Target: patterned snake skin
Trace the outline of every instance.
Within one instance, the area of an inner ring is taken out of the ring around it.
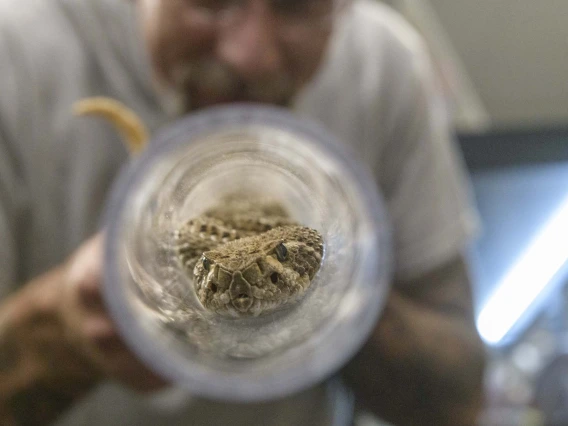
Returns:
[[[280,203],[264,199],[245,192],[222,198],[217,205],[199,216],[187,221],[175,233],[175,253],[184,269],[192,276],[197,297],[204,307],[219,314],[236,317],[257,316],[288,305],[300,299],[309,287],[321,264],[323,253],[323,237],[315,230],[301,226],[293,221]],[[134,155],[144,150],[147,144],[148,132],[143,123],[135,113],[116,100],[103,97],[82,99],[73,106],[76,115],[99,115],[111,121],[123,137],[127,149]]]
[[[204,307],[219,314],[236,317],[255,316],[273,311],[299,300],[309,287],[321,264],[323,253],[323,239],[317,231],[294,223],[279,203],[243,196],[224,199],[218,207],[209,210],[202,215],[186,222],[175,234],[177,253],[184,268],[193,274],[195,290],[198,298]]]

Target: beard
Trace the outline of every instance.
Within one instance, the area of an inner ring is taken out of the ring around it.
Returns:
[[[226,65],[218,61],[212,60],[201,60],[194,63],[177,65],[170,73],[169,82],[156,81],[156,88],[163,107],[168,115],[179,116],[207,106],[237,102],[251,102],[266,103],[281,106],[290,106],[295,93],[295,89],[292,79],[285,73],[274,74],[269,77],[255,79],[254,81],[245,81]]]

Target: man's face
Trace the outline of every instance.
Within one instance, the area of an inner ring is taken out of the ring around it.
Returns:
[[[214,104],[244,101],[263,102],[287,106],[299,90],[315,73],[321,60],[333,26],[333,20],[330,16],[334,0],[138,0],[143,32],[157,84],[163,94],[175,97],[184,112]]]

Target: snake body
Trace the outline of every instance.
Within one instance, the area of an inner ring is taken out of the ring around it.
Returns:
[[[217,204],[200,215],[185,221],[174,233],[174,252],[182,268],[192,278],[196,296],[204,308],[221,315],[235,317],[249,317],[269,313],[298,301],[306,293],[321,265],[323,254],[323,238],[318,231],[301,225],[294,221],[283,206],[277,201],[256,196],[250,191],[222,197]],[[147,133],[141,121],[131,110],[114,100],[106,98],[88,98],[75,105],[75,112],[80,115],[91,114],[101,115],[114,123],[124,137],[127,146],[131,153],[141,152],[147,144]]]

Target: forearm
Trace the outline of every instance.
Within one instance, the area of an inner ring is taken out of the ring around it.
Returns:
[[[345,375],[360,401],[380,416],[397,425],[431,425],[444,426],[474,425],[483,399],[482,382],[484,363],[484,350],[471,319],[459,312],[445,312],[415,302],[394,291],[390,297],[380,322],[366,346],[345,369]]]
[[[57,417],[94,385],[97,376],[89,365],[67,343],[57,309],[60,297],[59,282],[63,273],[62,268],[57,268],[31,282],[0,304],[0,424],[13,425],[41,425],[49,423]]]

